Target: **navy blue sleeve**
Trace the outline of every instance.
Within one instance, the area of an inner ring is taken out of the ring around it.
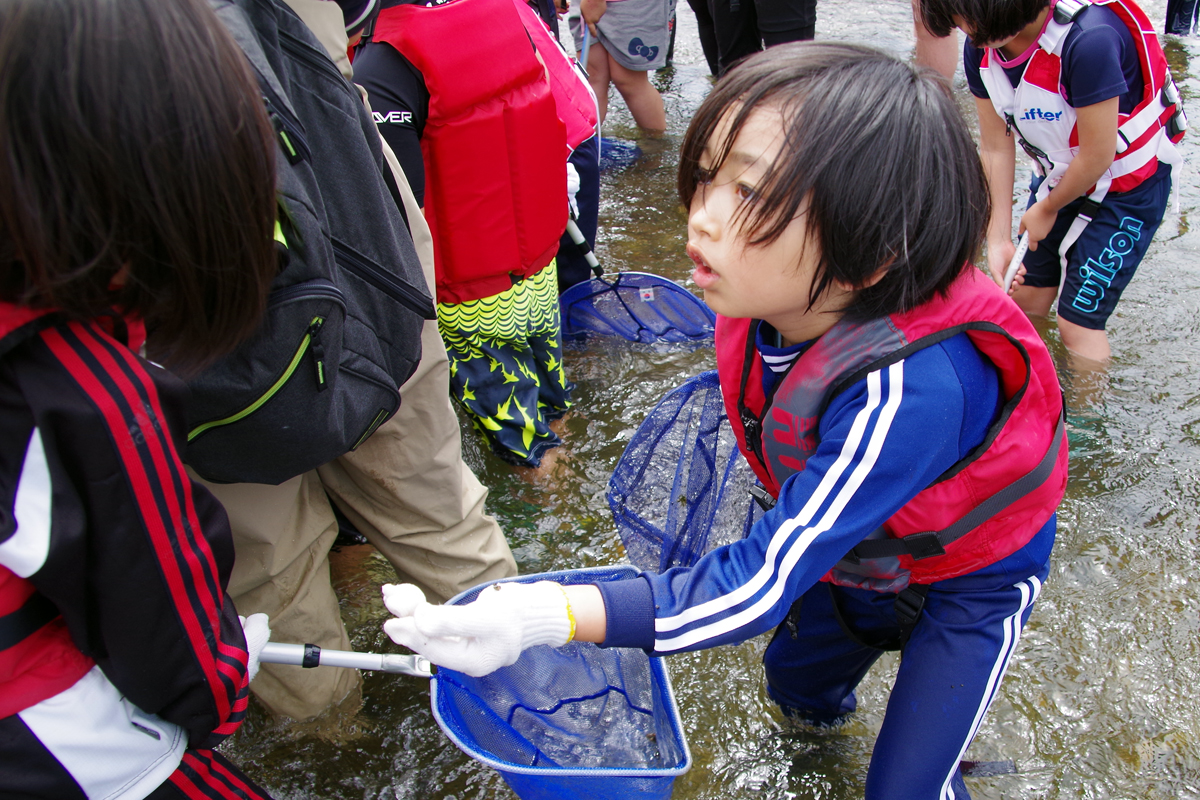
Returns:
[[[968,86],[973,96],[982,99],[987,99],[989,95],[980,75],[980,67],[984,50],[974,47],[969,40],[964,36],[963,64]]]
[[[658,655],[740,642],[778,626],[794,601],[835,565],[847,552],[982,441],[1000,402],[996,372],[962,334],[867,376],[834,399],[819,423],[820,445],[803,470],[785,481],[777,505],[754,526],[747,538],[707,554],[692,568],[670,570],[662,574],[644,573],[639,580],[609,584],[601,589],[609,612],[606,643],[641,647]],[[654,619],[652,632],[645,621],[651,611]]]
[[[420,144],[420,139],[428,112],[429,95],[421,75],[402,54],[390,45],[382,42],[369,42],[359,49],[354,60],[354,81],[366,89],[375,121],[384,139],[395,153],[419,205],[424,206],[425,171]]]
[[[1068,103],[1075,108],[1085,107],[1116,97],[1120,97],[1119,110],[1123,113],[1129,113],[1141,99],[1142,91],[1141,69],[1132,35],[1115,13],[1104,7],[1092,6],[1078,16],[1063,45],[1062,80]]]

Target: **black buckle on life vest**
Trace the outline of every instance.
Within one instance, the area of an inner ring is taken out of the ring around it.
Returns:
[[[894,609],[897,620],[901,627],[903,640],[906,641],[921,614],[929,589],[928,585],[914,584],[907,587],[898,594],[894,603]]]
[[[1077,216],[1086,218],[1090,222],[1098,213],[1101,208],[1101,204],[1088,196],[1081,204],[1079,211],[1077,212]]]
[[[1056,23],[1064,25],[1073,22],[1080,12],[1085,8],[1085,4],[1076,0],[1059,0],[1054,9],[1053,15]]]
[[[748,492],[751,496],[764,512],[772,509],[776,503],[776,499],[769,494],[762,486],[755,484],[749,488]]]
[[[929,531],[904,536],[902,540],[910,556],[915,560],[921,560],[925,558],[944,555],[946,551],[938,536],[937,532]]]

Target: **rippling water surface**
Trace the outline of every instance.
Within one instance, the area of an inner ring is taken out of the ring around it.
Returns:
[[[1196,555],[1200,461],[1200,239],[1190,228],[1200,185],[1194,165],[1177,177],[1179,206],[1171,211],[1109,327],[1115,357],[1107,375],[1078,375],[1069,371],[1053,319],[1042,326],[1067,392],[1072,463],[1052,572],[1006,680],[968,756],[976,760],[1015,759],[1019,774],[967,780],[976,798],[1200,798],[1200,699],[1200,570]],[[607,478],[637,425],[665,392],[715,364],[711,349],[671,350],[604,342],[569,351],[567,367],[578,387],[576,408],[566,420],[566,442],[550,468],[531,478],[485,453],[474,433],[464,432],[468,460],[491,490],[490,509],[501,520],[523,573],[617,562],[624,558],[603,496]],[[696,765],[675,783],[674,798],[861,798],[863,777],[897,663],[886,655],[863,683],[857,716],[839,730],[819,732],[787,727],[765,694],[759,661],[765,638],[707,652],[672,656],[668,661]],[[428,685],[415,678],[367,674],[362,711],[305,726],[278,728],[255,711],[228,753],[278,798],[513,798],[497,774],[461,754],[440,732],[429,711]],[[689,9],[681,2],[674,66],[652,76],[665,98],[670,129],[663,142],[642,142],[647,157],[625,172],[604,176],[598,256],[609,269],[639,269],[686,281],[684,218],[673,192],[678,143],[691,115],[711,86]],[[907,56],[913,43],[908,2],[855,3],[821,0],[818,38],[865,41]],[[385,615],[375,586],[393,578],[387,562],[370,554],[338,579],[356,649],[395,649],[378,630]],[[1190,65],[1200,41],[1164,37],[1184,98],[1200,97],[1200,77]],[[634,138],[631,119],[615,91],[606,135]],[[1152,0],[1145,8],[1160,26],[1166,0]],[[1200,136],[1192,134],[1183,149],[1197,165]],[[960,67],[956,87],[973,117]],[[1193,117],[1200,120],[1200,103],[1192,98]]]

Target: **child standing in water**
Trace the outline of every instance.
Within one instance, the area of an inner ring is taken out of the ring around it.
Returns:
[[[249,64],[205,0],[5,0],[0,3],[0,387],[0,796],[7,798],[195,799],[266,800],[267,796],[213,748],[237,729],[247,712],[248,686],[270,633],[265,614],[241,622],[225,590],[234,556],[227,514],[210,493],[190,480],[178,454],[186,435],[185,386],[174,374],[140,356],[149,331],[150,357],[177,371],[200,369],[254,333],[277,269],[274,134]]]
[[[866,778],[868,799],[966,798],[959,765],[993,698],[1048,571],[1067,463],[1060,391],[1051,358],[1029,321],[1003,291],[971,264],[989,219],[986,182],[970,135],[942,79],[869,47],[823,44],[787,44],[754,56],[726,75],[700,107],[682,145],[679,194],[690,209],[688,251],[707,302],[718,313],[716,358],[726,407],[742,451],[775,502],[745,539],[707,554],[694,566],[601,585],[505,584],[465,606],[429,606],[411,586],[384,587],[389,636],[445,666],[478,675],[515,661],[524,647],[580,640],[665,654],[736,643],[774,630],[764,661],[769,694],[787,715],[821,725],[837,724],[856,709],[855,688],[884,650],[901,649],[903,656]]]
[[[1016,142],[1021,145],[1037,167],[1018,234],[1028,233],[1029,251],[1022,260],[1027,272],[1011,294],[1028,315],[1046,316],[1057,299],[1057,322],[1064,345],[1076,356],[1103,364],[1111,354],[1105,327],[1162,221],[1171,189],[1171,165],[1181,162],[1173,143],[1181,139],[1186,122],[1153,25],[1133,0],[1009,0],[991,3],[975,0],[922,0],[925,24],[936,35],[948,35],[956,26],[967,35],[963,65],[978,111],[981,154],[991,189],[993,208],[987,238],[989,268],[999,283],[1013,255],[1010,196],[1014,178]]]

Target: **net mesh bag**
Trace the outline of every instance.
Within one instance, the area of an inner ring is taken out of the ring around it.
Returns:
[[[698,375],[665,396],[636,431],[609,480],[607,498],[630,561],[643,570],[662,572],[675,566],[691,566],[706,552],[744,537],[761,512],[749,493],[756,480],[752,470],[739,451],[726,414],[715,370]]]
[[[620,272],[611,279],[597,278],[571,286],[560,297],[563,336],[567,338],[583,338],[591,334],[620,337],[633,342],[691,342],[712,340],[715,327],[715,316],[700,298],[666,278],[641,272]]]
[[[674,778],[689,769],[691,759],[664,663],[636,649],[601,648],[589,643],[574,642],[558,649],[540,645],[526,650],[515,664],[479,678],[440,668],[432,682],[432,708],[440,728],[468,755],[496,769],[522,800],[542,798],[561,800],[626,797],[669,798]],[[638,573],[628,565],[522,576],[518,581],[552,580],[566,585],[632,578]],[[486,585],[477,587],[449,601],[455,605],[472,601]]]

